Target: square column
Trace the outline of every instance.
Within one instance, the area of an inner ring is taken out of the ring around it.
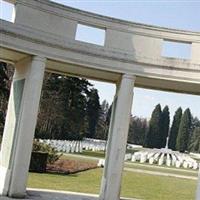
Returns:
[[[200,169],[199,167],[198,178],[197,187],[196,192],[196,196],[195,200],[199,200],[200,198]]]
[[[133,96],[133,91],[135,79],[135,76],[125,74],[122,77],[121,81],[117,87],[117,91],[114,99],[111,119],[109,131],[108,143],[106,155],[106,159],[102,181],[100,195],[99,200],[119,200],[120,198],[121,182],[125,155],[129,126]]]
[[[11,88],[5,125],[2,144],[2,148],[0,154],[0,195],[8,196],[13,197],[24,197],[26,193],[26,182],[27,182],[29,166],[32,149],[32,146],[37,118],[39,103],[43,80],[45,68],[46,59],[42,57],[38,56],[33,56],[22,60],[16,64],[15,71]]]

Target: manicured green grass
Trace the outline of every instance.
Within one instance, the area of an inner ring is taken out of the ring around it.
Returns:
[[[98,152],[88,151],[85,150],[81,153],[77,153],[80,155],[91,157],[104,158],[105,158],[105,152],[103,151],[96,151]]]
[[[133,153],[137,152],[141,150],[141,148],[135,148],[133,149],[126,149],[126,153],[128,153],[135,154]],[[143,148],[142,150],[144,150]]]
[[[122,195],[128,197],[134,197],[147,200],[193,200],[195,195],[196,183],[196,181],[190,180],[180,179],[169,177],[158,176],[154,176],[136,173],[131,173],[125,172],[123,178]]]
[[[80,173],[68,175],[61,175],[44,173],[44,174],[35,173],[31,173],[29,174],[28,187],[50,189],[79,192],[94,193],[94,194],[99,192],[100,183],[101,177],[101,171],[102,170],[98,169],[97,170],[93,170],[87,171]]]
[[[85,157],[79,157],[74,154],[64,154],[66,155],[62,155],[60,159],[69,160],[81,161],[91,163],[96,163],[99,161],[97,160],[91,159],[90,157],[86,158],[88,157],[83,158]]]
[[[198,172],[197,170],[187,169],[188,170],[184,169],[180,168],[181,169],[175,168],[159,167],[157,165],[153,167],[152,165],[146,164],[130,163],[125,163],[125,167],[126,167],[134,169],[146,170],[155,172],[168,173],[174,174],[187,176],[191,176],[198,177]]]
[[[122,191],[121,195],[127,197],[133,197],[148,200],[190,200],[194,199],[196,185],[196,181],[190,180],[181,179],[169,177],[156,176],[150,175],[131,172],[124,172],[123,178]],[[96,169],[71,175],[42,174],[32,173],[31,172],[29,176],[28,187],[50,189],[62,190],[78,192],[94,193],[98,194],[100,189],[100,185],[102,173],[102,169]]]

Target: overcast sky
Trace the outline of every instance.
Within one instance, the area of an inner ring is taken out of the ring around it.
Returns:
[[[69,1],[67,0],[55,0],[56,2],[84,10],[126,20],[154,25],[157,25],[172,28],[182,29],[196,31],[200,31],[200,1],[169,1],[171,0],[165,1],[147,1],[149,0],[143,1],[123,0],[119,1],[115,0],[82,0],[78,1],[74,0]],[[153,110],[156,104],[161,103],[162,106],[168,105],[170,109],[171,119],[176,109],[180,106],[184,109],[188,107],[190,108],[194,116],[198,116],[200,119],[200,96],[181,94],[171,93],[160,91],[141,89],[143,88],[134,88],[134,101],[133,105],[132,114],[135,115],[150,118],[152,110]],[[100,82],[92,82],[99,91],[101,102],[105,99],[111,104],[115,91],[115,86],[111,84],[108,84]],[[0,17],[8,20],[11,15],[11,8],[3,3],[2,4],[2,0],[0,0],[1,8]]]

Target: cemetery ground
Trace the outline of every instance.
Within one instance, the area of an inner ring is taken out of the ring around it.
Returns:
[[[198,172],[196,170],[184,169],[178,169],[171,167],[158,166],[154,166],[147,164],[125,162],[125,166],[123,175],[123,179],[121,196],[125,197],[142,199],[155,200],[181,200],[185,199],[187,200],[191,200],[195,198],[195,191],[196,189]],[[73,174],[44,173],[29,173],[28,187],[32,188],[49,189],[86,193],[99,194],[101,180],[103,169],[101,168],[97,168]],[[64,154],[60,159],[68,160],[92,164],[97,163],[99,158],[102,158],[103,152],[91,152],[87,151],[80,154]],[[149,174],[148,171],[153,172],[158,172],[162,175]],[[175,177],[174,175],[180,176],[187,177],[185,178]],[[136,170],[142,170],[139,172]],[[167,174],[167,177],[163,176]]]

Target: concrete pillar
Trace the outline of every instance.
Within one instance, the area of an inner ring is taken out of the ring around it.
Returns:
[[[40,97],[44,74],[45,69],[45,65],[46,59],[38,56],[29,57],[18,62],[15,67],[15,73],[13,79],[10,95],[3,138],[2,145],[0,160],[0,195],[15,197],[23,197],[26,193],[26,185],[31,154],[33,140],[37,118]]]
[[[200,198],[200,169],[199,167],[198,175],[198,179],[196,192],[196,196],[195,200],[199,200]]]
[[[127,139],[130,119],[131,111],[133,96],[133,89],[135,80],[135,76],[125,74],[122,77],[121,81],[118,86],[116,94],[114,100],[112,111],[111,121],[109,130],[108,145],[106,156],[106,160],[103,177],[102,176],[102,181],[100,195],[99,200],[119,200],[120,198],[121,183],[124,160],[126,149]]]

